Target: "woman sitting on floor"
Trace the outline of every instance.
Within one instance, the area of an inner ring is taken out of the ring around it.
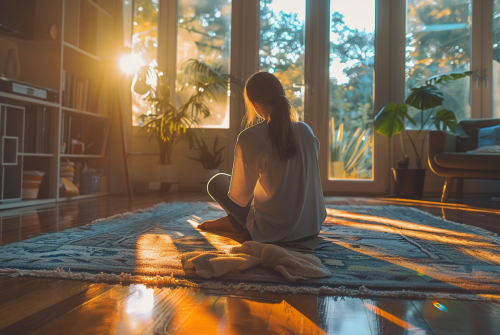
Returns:
[[[322,191],[318,161],[319,142],[308,125],[298,121],[297,112],[291,107],[281,83],[277,77],[267,72],[258,72],[251,76],[246,83],[244,93],[246,106],[247,126],[253,123],[257,113],[264,121],[248,128],[240,133],[236,144],[232,175],[218,174],[211,179],[207,186],[209,194],[229,214],[224,218],[202,222],[197,228],[204,230],[215,231],[248,232],[254,241],[265,242],[283,242],[301,240],[316,237],[326,217],[326,211]]]

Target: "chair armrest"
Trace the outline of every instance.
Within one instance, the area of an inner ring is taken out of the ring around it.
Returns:
[[[457,144],[458,138],[455,134],[443,131],[434,130],[429,132],[428,153],[428,162],[429,166],[433,172],[439,175],[443,175],[447,169],[442,167],[437,164],[434,157],[437,153],[444,152],[457,152]]]
[[[434,130],[429,132],[429,157],[433,156],[437,153],[442,152],[457,152],[457,144],[458,138],[455,134],[448,132],[442,131],[438,131]]]

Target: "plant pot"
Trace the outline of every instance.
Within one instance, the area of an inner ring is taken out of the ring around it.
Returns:
[[[392,169],[396,187],[396,192],[398,197],[402,198],[421,199],[423,196],[426,169],[404,169],[394,168]]]
[[[344,174],[345,162],[341,161],[336,161],[331,163],[331,177],[336,179],[340,179],[344,178]]]
[[[200,182],[200,188],[202,192],[207,193],[208,193],[207,189],[207,185],[208,181],[210,181],[211,178],[220,172],[219,169],[204,169],[202,172]]]
[[[172,193],[177,192],[179,188],[179,184],[176,171],[176,166],[172,165],[166,165],[156,164],[152,166],[150,187],[148,188],[151,190],[157,190],[161,192],[167,192]]]

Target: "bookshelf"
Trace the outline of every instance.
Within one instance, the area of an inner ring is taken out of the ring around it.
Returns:
[[[0,91],[0,159],[0,209],[40,205],[103,196],[109,193],[108,177],[111,169],[108,153],[113,119],[108,78],[102,78],[108,60],[116,60],[120,49],[120,33],[115,30],[121,20],[121,4],[119,0],[36,0],[35,28],[37,24],[50,24],[56,27],[57,35],[55,39],[34,39],[28,40],[0,34],[0,76],[3,70],[9,48],[16,50],[20,67],[19,78],[11,78],[30,85],[35,85],[58,92],[58,100],[54,102],[8,91]],[[102,173],[100,189],[95,193],[67,197],[61,185],[61,162],[68,162],[81,167],[85,166]],[[23,171],[39,171],[44,173],[36,200],[22,198]]]

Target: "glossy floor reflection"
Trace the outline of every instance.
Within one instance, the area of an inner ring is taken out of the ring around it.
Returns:
[[[441,301],[441,309],[436,307],[436,302],[429,300],[421,301],[403,300],[339,298],[308,295],[296,295],[250,294],[246,292],[236,292],[231,295],[221,295],[214,292],[194,292],[184,288],[148,288],[142,285],[115,286],[96,298],[36,330],[33,334],[301,334],[484,334],[497,334],[500,327],[500,303],[480,302],[467,303],[450,300]]]

